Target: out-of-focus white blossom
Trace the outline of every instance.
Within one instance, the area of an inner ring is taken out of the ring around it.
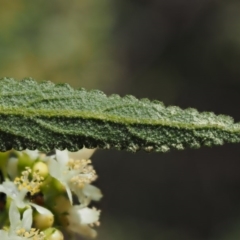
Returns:
[[[67,220],[68,218],[68,224],[67,229],[78,234],[93,238],[97,236],[97,231],[90,227],[94,225],[99,225],[99,221],[100,211],[95,209],[95,208],[92,209],[87,207],[83,208],[80,206],[72,206],[68,211]]]
[[[55,199],[55,210],[58,214],[59,218],[59,220],[64,227],[69,231],[77,234],[92,238],[96,237],[97,233],[95,229],[91,227],[95,225],[98,226],[99,224],[100,211],[93,208],[84,207],[81,205],[71,205],[69,199],[63,196],[60,196]]]

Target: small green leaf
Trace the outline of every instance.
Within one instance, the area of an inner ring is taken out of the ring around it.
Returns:
[[[172,148],[183,149],[187,147],[198,148],[203,145],[208,146],[221,145],[225,142],[235,143],[240,141],[240,123],[235,124],[231,117],[205,112],[201,113],[194,109],[183,110],[177,107],[165,107],[161,102],[145,99],[139,100],[132,96],[126,96],[122,98],[117,95],[112,95],[108,97],[100,91],[87,91],[83,89],[74,90],[67,84],[56,85],[48,81],[39,83],[30,78],[19,81],[9,78],[2,78],[0,82],[0,150],[5,151],[13,148],[17,150],[30,149],[38,149],[44,151],[48,151],[55,148],[76,151],[84,146],[90,148],[98,147],[107,149],[112,148],[123,150],[135,151],[140,150],[165,152]]]

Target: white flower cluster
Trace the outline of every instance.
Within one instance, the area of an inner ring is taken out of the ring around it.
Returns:
[[[35,240],[60,240],[64,239],[62,231],[69,237],[78,234],[94,238],[97,234],[96,230],[92,228],[94,225],[99,226],[99,221],[100,211],[94,208],[89,208],[88,206],[92,200],[97,201],[101,199],[102,195],[100,190],[91,184],[97,177],[96,173],[91,164],[90,157],[94,151],[85,148],[76,153],[71,153],[67,151],[62,151],[56,150],[55,153],[49,156],[38,152],[39,151],[9,152],[9,157],[6,162],[6,168],[1,170],[4,180],[0,185],[0,210],[5,213],[6,218],[0,218],[0,224],[4,227],[0,231],[0,240],[18,240],[22,239]]]

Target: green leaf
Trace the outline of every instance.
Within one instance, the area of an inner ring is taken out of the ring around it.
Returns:
[[[48,151],[55,148],[76,151],[84,146],[90,148],[98,147],[107,149],[112,148],[134,151],[141,149],[148,151],[154,151],[165,152],[172,148],[183,149],[187,147],[198,148],[203,145],[208,146],[221,145],[225,142],[240,142],[240,124],[234,124],[232,118],[221,115],[217,116],[212,113],[205,112],[201,113],[194,109],[183,110],[177,107],[165,107],[161,102],[144,99],[139,100],[132,96],[126,96],[122,98],[117,95],[112,95],[108,97],[100,91],[87,91],[83,89],[74,90],[67,84],[56,85],[48,81],[39,83],[30,78],[19,81],[9,78],[2,78],[0,82],[0,150],[5,151],[13,148],[17,150],[30,149],[38,149],[44,151]]]

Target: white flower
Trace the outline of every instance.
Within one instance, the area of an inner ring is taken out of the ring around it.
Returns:
[[[98,201],[102,198],[102,194],[100,190],[100,189],[90,184],[85,184],[83,188],[79,188],[78,186],[74,185],[71,186],[72,191],[74,191],[76,195],[77,195],[82,207],[84,207],[88,205],[91,201],[91,200]]]
[[[27,189],[23,189],[19,190],[15,184],[13,182],[9,181],[4,181],[0,186],[0,192],[2,192],[6,194],[7,196],[13,200],[18,208],[24,208],[28,205],[30,204],[25,201],[25,197],[28,191]]]
[[[26,170],[22,172],[22,176],[20,178],[16,178],[13,182],[9,181],[5,181],[1,184],[0,185],[0,192],[2,192],[6,194],[14,203],[18,208],[23,208],[33,206],[31,207],[37,208],[36,209],[39,213],[44,214],[52,215],[52,214],[49,210],[31,202],[26,199],[26,195],[29,191],[31,195],[33,195],[41,190],[39,188],[41,185],[42,181],[42,177],[37,174],[34,171],[33,176],[31,181],[29,181],[29,175],[32,171],[28,168],[26,168]]]
[[[71,191],[75,192],[78,197],[80,202],[86,204],[85,202],[89,203],[89,193],[90,189],[94,189],[95,193],[96,194],[92,194],[94,200],[99,200],[102,195],[99,189],[90,185],[89,183],[95,180],[97,176],[95,171],[91,165],[88,165],[92,162],[90,160],[86,160],[82,158],[81,160],[77,160],[69,159],[68,151],[62,151],[56,150],[56,154],[55,159],[51,157],[48,162],[49,170],[50,175],[60,181],[65,188],[69,199],[72,204],[72,195]],[[79,157],[83,156],[87,159],[92,155],[93,151],[88,149],[84,148],[77,153]]]
[[[77,205],[71,206],[69,199],[62,195],[57,197],[54,201],[55,201],[55,205],[54,207],[57,214],[62,225],[67,230],[77,234],[83,235],[89,237],[96,237],[97,233],[95,229],[90,228],[94,225],[99,225],[99,221],[100,211],[93,208],[91,209],[87,207],[83,207],[82,205]]]
[[[55,178],[64,186],[66,190],[70,201],[72,202],[72,194],[69,185],[70,180],[74,175],[74,173],[73,172],[68,170],[68,165],[67,167],[68,160],[68,156],[67,151],[60,151],[56,150],[56,160],[55,160],[52,158],[50,158],[48,162],[49,172],[50,175]]]
[[[23,208],[32,206],[32,207],[36,208],[37,211],[42,214],[52,214],[49,210],[45,208],[31,202],[25,199],[26,195],[28,191],[26,188],[24,188],[20,190],[17,187],[14,183],[9,181],[4,181],[0,186],[0,192],[2,192],[6,194],[18,208]]]
[[[31,228],[32,224],[32,209],[30,208],[24,211],[22,219],[21,220],[20,214],[17,207],[13,201],[12,201],[10,206],[9,213],[10,226],[8,231],[2,230],[0,230],[0,239],[3,240],[43,240],[44,238],[44,234],[39,232],[34,229]]]
[[[80,206],[72,206],[68,211],[67,220],[68,218],[68,224],[67,229],[78,234],[93,238],[97,236],[97,232],[89,226],[94,226],[94,224],[98,226],[100,224],[99,221],[100,211],[95,209],[96,208],[91,209],[86,207],[84,209]]]
[[[39,191],[39,188],[41,184],[42,178],[37,175],[35,172],[32,181],[29,181],[29,176],[31,172],[30,168],[26,168],[26,170],[22,172],[22,176],[19,178],[15,178],[14,182],[8,181],[4,181],[0,186],[0,192],[4,193],[13,200],[18,208],[23,208],[30,205],[30,203],[25,199],[27,192],[30,192],[32,195]]]

